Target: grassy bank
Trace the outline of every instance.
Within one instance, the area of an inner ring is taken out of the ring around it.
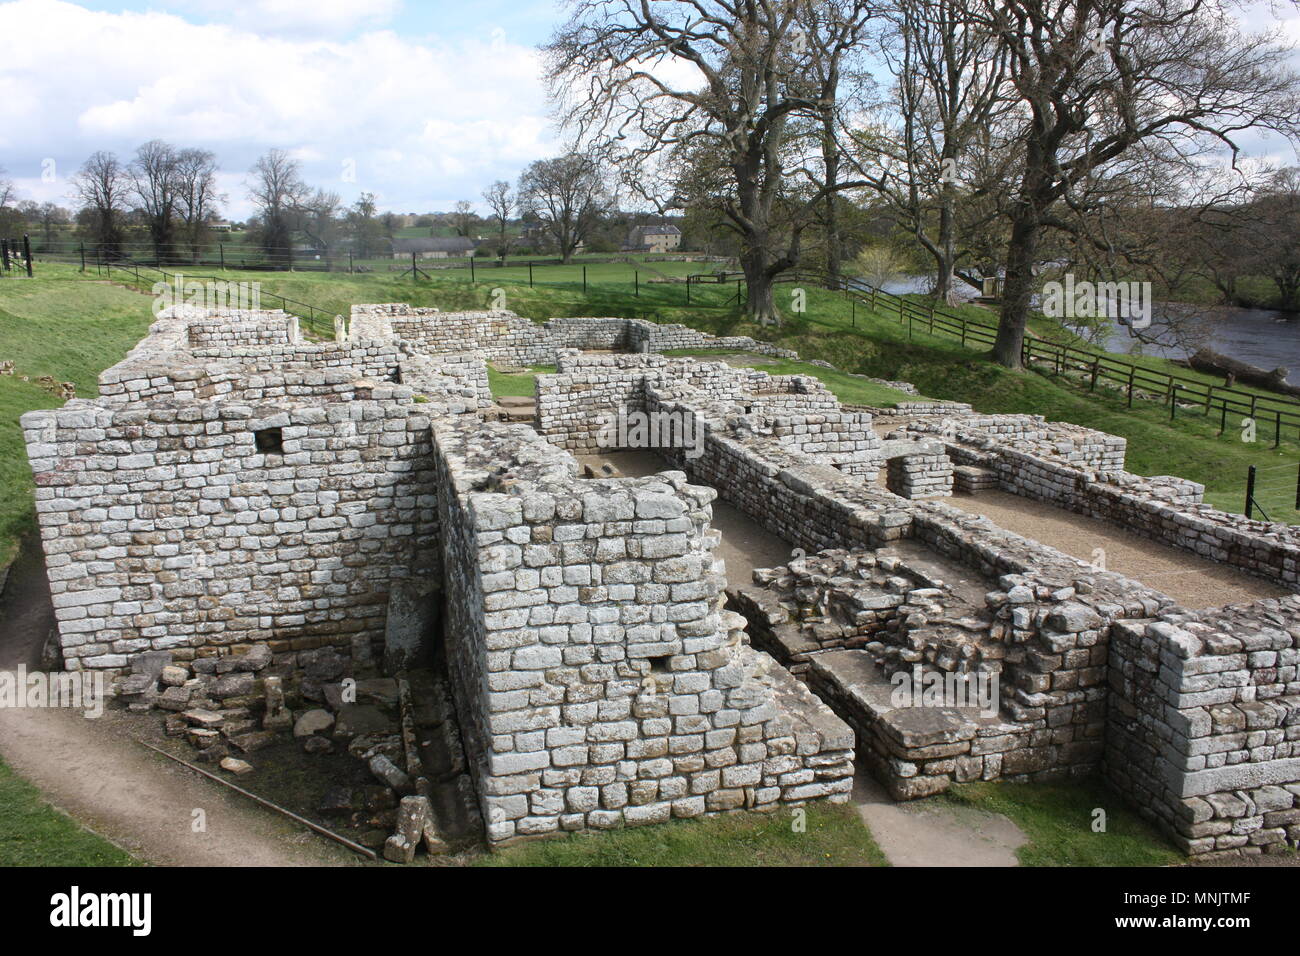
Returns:
[[[21,780],[0,760],[0,859],[0,866],[64,866],[75,867],[140,865],[131,855],[82,827],[44,802],[36,788]]]
[[[57,382],[73,381],[78,397],[96,397],[98,373],[118,361],[145,333],[152,319],[149,297],[106,283],[85,281],[69,268],[42,269],[35,279],[0,279],[0,360],[14,361],[15,375],[0,376],[0,567],[12,558],[19,536],[32,529],[32,484],[18,419],[25,411],[61,406],[62,399],[36,384],[38,378],[49,375]]]
[[[886,866],[885,858],[853,806],[812,805],[807,807],[803,830],[796,828],[796,818],[788,808],[767,814],[738,813],[696,821],[676,821],[657,826],[573,835],[515,846],[480,859],[479,866],[592,866],[596,867],[667,866],[771,867],[776,866]]]

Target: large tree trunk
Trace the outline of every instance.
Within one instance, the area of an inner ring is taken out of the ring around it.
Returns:
[[[761,325],[781,325],[781,315],[775,304],[773,275],[767,261],[768,257],[758,250],[742,252],[741,263],[746,280],[747,316],[755,323]]]
[[[1015,218],[1008,247],[1006,273],[998,332],[993,349],[993,358],[1000,364],[1010,368],[1020,368],[1023,343],[1035,278],[1033,272],[1040,230],[1031,210]]]
[[[953,278],[955,263],[955,220],[951,198],[948,194],[949,187],[944,186],[945,196],[940,208],[939,229],[936,254],[937,272],[935,295],[942,302],[949,305],[958,304],[953,285]]]

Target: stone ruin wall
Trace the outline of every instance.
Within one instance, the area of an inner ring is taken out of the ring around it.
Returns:
[[[1250,519],[1215,509],[1203,502],[1204,486],[1168,475],[1149,478],[1123,471],[1123,440],[1106,436],[1073,426],[1041,426],[1035,430],[1033,421],[1017,423],[1006,419],[1038,418],[1027,416],[1000,416],[989,419],[975,417],[970,424],[958,417],[912,423],[907,430],[922,435],[943,435],[953,460],[979,464],[996,472],[1001,490],[1048,502],[1069,511],[1108,521],[1142,535],[1288,587],[1300,586],[1300,528]],[[1018,428],[1032,436],[1029,452],[1005,437]]]
[[[769,657],[749,647],[742,619],[723,610],[706,490],[684,484],[688,476],[711,486],[776,534],[809,551],[843,547],[860,555],[909,537],[999,582],[985,597],[978,660],[1006,675],[998,718],[920,725],[884,706],[829,655],[858,653],[871,642],[807,648],[799,672],[857,732],[858,754],[903,797],[933,792],[954,780],[1056,776],[1103,767],[1113,786],[1157,818],[1189,854],[1274,846],[1297,837],[1298,599],[1193,614],[1133,582],[1105,574],[941,504],[912,502],[849,476],[871,454],[870,419],[791,379],[648,356],[563,357],[552,339],[544,356],[576,379],[539,384],[540,409],[590,408],[620,395],[648,410],[699,415],[704,422],[704,456],[666,455],[686,476],[582,483],[571,458],[527,431],[477,420],[489,397],[485,368],[462,337],[441,357],[366,326],[389,319],[384,306],[355,310],[347,344],[191,339],[192,314],[179,309],[103,379],[104,398],[23,417],[57,614],[69,666],[115,669],[147,650],[171,647],[181,658],[233,652],[268,638],[279,655],[335,645],[365,659],[384,641],[390,591],[445,575],[452,672],[491,841],[846,794],[853,741],[842,722]],[[1203,507],[1199,487],[1177,479],[1142,479],[1123,472],[1123,441],[1027,416],[961,416],[951,424],[911,422],[911,439],[941,438],[952,460],[994,469],[1007,489],[1112,520],[1288,584],[1297,581],[1295,533]],[[924,612],[943,597],[922,586],[866,617],[884,633],[905,607]],[[559,338],[628,347],[603,320],[564,320]],[[523,361],[552,329],[504,321],[509,361]],[[281,428],[282,453],[257,453],[253,431]],[[577,412],[546,438],[576,447]],[[933,633],[924,653],[943,653],[943,635]],[[639,516],[642,501],[673,516]]]
[[[1110,783],[1162,826],[1185,853],[1235,852],[1247,847],[1279,849],[1300,839],[1300,623],[1300,597],[1292,596],[1219,611],[1192,613],[1171,610],[1155,621],[1121,621],[1112,628],[1109,675],[1111,694],[1104,772]]]
[[[833,637],[827,646],[805,642],[792,663],[789,642],[778,647],[762,638],[768,611],[746,614],[754,641],[794,668],[857,732],[858,753],[901,799],[937,792],[954,781],[1052,778],[1097,771],[1110,747],[1127,754],[1142,739],[1118,718],[1151,697],[1131,680],[1117,680],[1133,656],[1125,635],[1155,626],[1161,654],[1169,655],[1164,625],[1147,623],[1158,616],[1187,615],[1165,595],[1000,529],[985,520],[938,503],[902,505],[892,528],[885,527],[889,496],[845,486],[837,474],[815,467],[790,444],[774,447],[733,404],[689,386],[645,376],[645,409],[700,415],[705,423],[704,455],[694,460],[670,449],[665,457],[800,548],[873,548],[906,535],[1000,583],[984,597],[989,644],[981,649],[1003,677],[1001,712],[995,719],[956,714],[922,725],[852,677],[858,663],[832,659],[866,638]],[[1180,787],[1219,789],[1180,802],[1133,770],[1116,774],[1124,759],[1105,764],[1112,783],[1140,807],[1152,804],[1159,819],[1189,854],[1295,841],[1300,810],[1293,808],[1300,768],[1288,762],[1300,730],[1295,664],[1300,637],[1300,600],[1283,603],[1273,617],[1290,631],[1272,630],[1259,657],[1222,658],[1167,675],[1165,693],[1180,698],[1204,684],[1203,668],[1222,672],[1218,680],[1244,697],[1266,693],[1274,702],[1223,716],[1223,729],[1211,743],[1185,734],[1180,748],[1145,759]],[[1129,515],[1157,510],[1167,516],[1190,506],[1204,520],[1200,486],[1175,478],[1140,479],[1123,471],[1124,440],[1086,429],[1050,424],[1035,416],[971,416],[957,425],[961,439],[980,438],[974,459],[996,468],[1005,490],[1069,504],[1088,491],[1123,501],[1125,507],[1092,513],[1124,524]],[[1202,767],[1206,749],[1222,751],[1249,738],[1253,746],[1210,761],[1264,761],[1268,766],[1235,779],[1267,783],[1233,794],[1224,792],[1223,774],[1184,781]],[[1276,554],[1278,529],[1234,515],[1217,520],[1232,532],[1238,548]],[[607,388],[639,366],[636,362],[590,360],[583,371]],[[1285,583],[1287,562],[1237,561],[1222,549],[1201,552]],[[864,614],[880,631],[906,602],[900,598],[888,608]],[[1237,628],[1258,626],[1249,609],[1223,612]],[[941,427],[912,429],[923,442],[953,426],[946,421]],[[948,444],[954,460],[972,452],[968,444]],[[1106,484],[1079,479],[1095,470],[1104,472]],[[1186,714],[1164,719],[1188,727]],[[1246,720],[1254,734],[1235,737]],[[560,442],[567,426],[556,420]]]
[[[678,324],[661,324],[639,319],[611,317],[560,317],[541,325],[507,310],[448,312],[402,304],[352,306],[348,332],[349,340],[398,337],[428,355],[471,351],[486,361],[528,366],[554,364],[561,349],[620,350],[631,352],[662,352],[677,349],[729,349],[750,351],[781,358],[797,358],[796,353],[745,337],[719,337]]]
[[[389,386],[369,400],[308,406],[154,402],[143,408],[112,408],[77,400],[56,411],[29,412],[22,421],[36,484],[36,503],[64,655],[70,668],[122,669],[136,652],[171,649],[179,659],[190,659],[203,648],[225,654],[268,639],[274,652],[303,651],[330,643],[368,656],[370,645],[382,639],[388,583],[394,577],[435,574],[437,527],[428,514],[434,494],[425,419],[408,390]],[[256,434],[276,432],[283,451],[259,451]]]
[[[441,465],[459,492],[445,509],[447,566],[467,569],[449,578],[448,605],[485,608],[452,638],[453,669],[464,689],[458,696],[477,708],[470,754],[480,767],[480,788],[489,839],[497,843],[551,832],[658,822],[741,808],[762,809],[823,797],[845,799],[851,784],[851,734],[828,710],[745,644],[742,621],[719,608],[722,580],[711,553],[719,537],[709,529],[711,490],[689,486],[679,473],[644,479],[578,481],[572,457],[541,442],[527,427],[442,420],[434,426]]]

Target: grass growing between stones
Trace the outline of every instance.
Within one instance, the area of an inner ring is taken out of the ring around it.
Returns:
[[[814,804],[806,807],[806,832],[793,832],[793,814],[787,809],[764,814],[738,813],[691,821],[676,821],[656,826],[578,834],[521,844],[480,859],[478,866],[581,866],[604,867],[651,866],[887,866],[885,858],[853,806]]]
[[[43,801],[38,790],[18,777],[0,760],[0,866],[68,866],[73,867],[142,865],[134,857],[78,824]]]
[[[1028,836],[1029,841],[1015,852],[1023,866],[1163,866],[1183,863],[1185,858],[1152,827],[1096,778],[1058,783],[1021,783],[997,782],[956,785],[936,799],[1007,816]],[[1105,811],[1105,832],[1093,832],[1095,810]]]

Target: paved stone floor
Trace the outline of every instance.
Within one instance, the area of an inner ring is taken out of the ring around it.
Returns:
[[[853,802],[888,860],[893,866],[964,867],[1007,867],[1020,865],[1014,851],[1028,841],[1026,835],[1007,817],[972,808],[951,806],[934,799],[897,803],[890,798],[881,785],[860,769],[853,790]]]

